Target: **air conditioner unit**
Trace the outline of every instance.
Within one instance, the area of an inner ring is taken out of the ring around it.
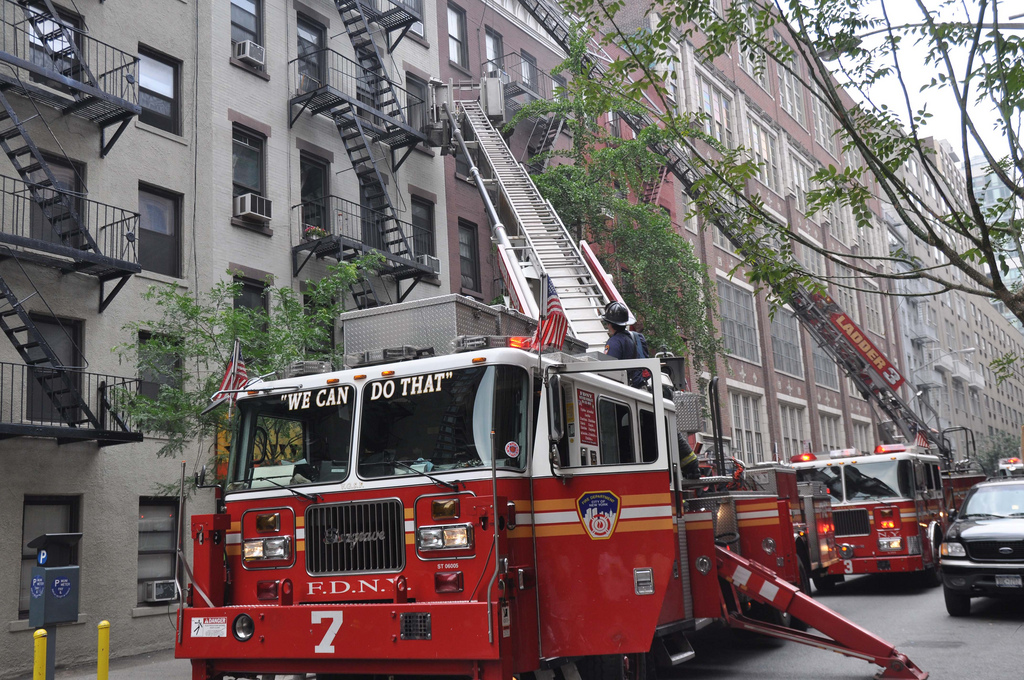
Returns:
[[[426,254],[421,254],[416,256],[416,259],[419,264],[426,266],[432,270],[437,275],[440,271],[440,262],[438,258],[434,256]]]
[[[172,601],[176,599],[177,595],[177,591],[175,581],[171,580],[163,580],[161,581],[149,581],[145,583],[145,601],[151,603]]]
[[[234,57],[240,61],[258,67],[263,67],[265,63],[265,48],[257,43],[248,40],[235,43],[234,48]]]
[[[272,201],[264,197],[254,193],[247,193],[235,197],[233,215],[239,218],[254,220],[264,222],[269,222],[272,218]]]

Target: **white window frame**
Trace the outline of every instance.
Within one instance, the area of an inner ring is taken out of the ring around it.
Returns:
[[[756,299],[753,293],[731,281],[723,278],[718,278],[717,292],[719,299],[719,309],[722,322],[721,331],[725,347],[730,352],[729,356],[756,364],[760,364],[760,352],[757,322]],[[735,307],[740,314],[728,317],[722,295],[723,289],[733,291],[735,298],[727,302]],[[749,300],[749,308],[743,304]],[[746,320],[739,316],[747,316]],[[744,325],[748,320],[749,324]]]

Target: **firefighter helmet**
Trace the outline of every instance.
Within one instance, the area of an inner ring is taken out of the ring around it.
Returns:
[[[631,315],[626,305],[618,301],[611,301],[606,306],[604,312],[600,318],[606,323],[617,326],[625,326],[629,324]]]

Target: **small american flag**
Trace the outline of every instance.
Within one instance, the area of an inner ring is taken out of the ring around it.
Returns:
[[[547,295],[544,305],[544,317],[538,326],[533,341],[533,347],[539,350],[544,347],[553,346],[559,349],[563,346],[568,328],[568,323],[555,287],[548,277],[547,282]]]
[[[924,448],[928,448],[930,444],[928,439],[926,435],[922,432],[918,431],[915,437],[915,445]]]
[[[245,387],[248,381],[247,371],[240,350],[240,342],[236,339],[232,354],[218,390],[211,398],[211,403],[206,407],[205,412],[226,401],[233,405],[237,397],[237,391]]]

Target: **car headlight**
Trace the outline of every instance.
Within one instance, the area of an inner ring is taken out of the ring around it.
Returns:
[[[290,551],[291,537],[272,537],[246,540],[243,545],[243,561],[272,560],[285,560],[290,558]]]
[[[468,524],[444,525],[420,527],[417,533],[417,547],[421,550],[438,550],[467,549],[473,547],[473,526]]]
[[[894,551],[902,549],[902,538],[884,538],[878,540],[879,549],[885,551]]]
[[[945,557],[966,557],[966,551],[963,545],[957,542],[943,542],[940,546],[940,556]]]

